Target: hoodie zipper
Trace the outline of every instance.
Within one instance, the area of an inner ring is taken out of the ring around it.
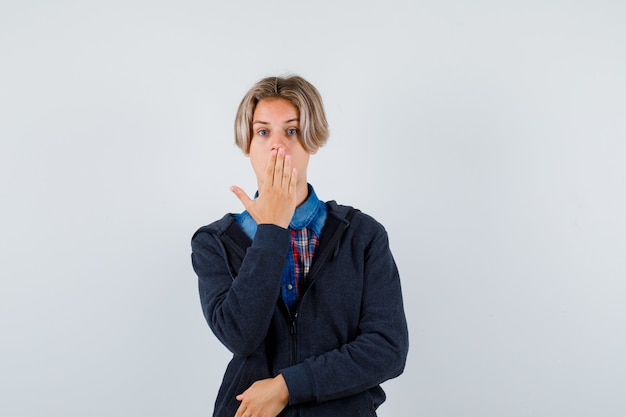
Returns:
[[[327,260],[331,253],[336,252],[336,247],[339,241],[350,224],[348,222],[344,222],[336,229],[334,234],[319,256],[309,273],[307,279],[307,289],[313,283],[315,276]],[[286,304],[283,301],[283,306],[287,316],[290,321],[290,335],[292,340],[291,359],[291,365],[298,363],[297,352],[297,322],[299,306],[293,316],[290,312]]]
[[[298,314],[296,310],[293,316],[291,323],[291,330],[290,330],[292,341],[291,364],[296,364],[297,362],[297,329],[296,322]]]

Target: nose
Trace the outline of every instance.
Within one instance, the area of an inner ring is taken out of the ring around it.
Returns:
[[[287,136],[282,132],[275,134],[272,137],[271,146],[271,150],[277,150],[282,147],[282,148],[286,148]]]

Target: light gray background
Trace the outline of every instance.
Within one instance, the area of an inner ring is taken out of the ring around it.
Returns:
[[[385,223],[401,273],[412,344],[405,374],[385,384],[389,400],[380,408],[380,416],[555,417],[626,416],[626,194],[626,3],[619,1],[238,1],[0,1],[0,277],[0,416],[208,416],[229,354],[213,337],[201,314],[190,258],[189,240],[196,228],[242,207],[227,188],[234,183],[253,193],[256,184],[248,161],[231,142],[235,109],[246,90],[262,76],[295,72],[316,84],[324,97],[332,132],[330,142],[311,161],[309,177],[321,198],[354,205]]]

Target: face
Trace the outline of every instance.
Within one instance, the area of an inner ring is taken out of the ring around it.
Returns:
[[[260,188],[262,184],[263,174],[272,150],[283,148],[286,155],[291,156],[292,166],[296,168],[298,173],[298,187],[306,186],[306,173],[310,154],[304,149],[299,140],[300,134],[299,111],[292,103],[287,100],[279,98],[272,98],[259,101],[256,106],[252,121],[252,136],[249,155]]]

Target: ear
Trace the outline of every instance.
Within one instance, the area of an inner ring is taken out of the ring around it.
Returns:
[[[319,146],[311,152],[310,151],[310,155],[315,155],[318,151],[320,148]]]

